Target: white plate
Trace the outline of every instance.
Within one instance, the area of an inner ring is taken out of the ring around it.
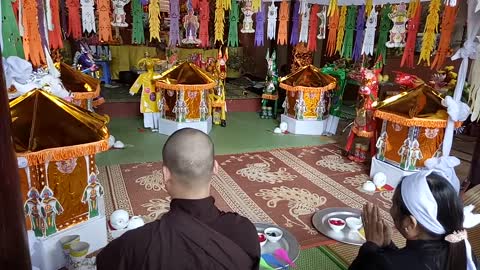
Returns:
[[[339,218],[344,220],[349,217],[354,217],[358,218],[361,217],[362,210],[351,208],[327,208],[316,212],[315,213],[312,218],[312,222],[315,228],[321,233],[328,237],[340,242],[353,245],[361,246],[366,241],[356,231],[352,231],[346,226],[342,231],[338,232],[333,231],[328,223],[328,219],[333,218]]]
[[[300,251],[300,247],[298,242],[294,236],[287,230],[281,227],[275,225],[263,223],[254,223],[258,233],[263,233],[266,228],[272,227],[280,229],[283,233],[282,238],[278,241],[274,243],[267,240],[267,243],[261,247],[261,254],[272,254],[277,249],[281,248],[287,251],[290,259],[294,262],[296,261],[299,255]],[[289,266],[287,264],[282,268],[275,268],[278,269],[283,269]]]

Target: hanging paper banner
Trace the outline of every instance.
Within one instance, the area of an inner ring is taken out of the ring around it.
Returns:
[[[375,43],[375,35],[377,22],[377,18],[378,12],[374,9],[373,8],[366,22],[365,35],[362,47],[362,53],[361,51],[362,56],[364,54],[368,56],[373,56],[374,49]]]
[[[310,21],[310,29],[308,39],[308,45],[307,47],[309,51],[316,51],[317,47],[317,30],[318,30],[317,26],[318,22],[318,18],[317,13],[318,13],[320,9],[319,5],[314,4],[311,8]]]
[[[332,17],[335,13],[338,8],[337,0],[330,0],[328,8],[328,17]]]
[[[22,38],[21,38],[12,6],[12,2],[10,1],[1,1],[0,5],[2,18],[0,19],[2,23],[0,24],[2,39],[2,53],[3,57],[17,56],[24,59],[24,52],[22,44]]]
[[[300,5],[299,2],[295,2],[294,7],[292,21],[292,30],[290,38],[290,44],[294,46],[297,44],[298,44],[299,38],[299,9]]]
[[[458,6],[445,6],[440,29],[440,34],[441,32],[439,43],[435,57],[431,68],[434,69],[436,68],[437,70],[441,69],[446,59],[449,54],[450,48],[451,36],[455,26],[455,22],[458,10]]]
[[[414,60],[415,48],[420,22],[422,10],[422,5],[420,4],[420,0],[413,0],[408,7],[412,6],[416,7],[411,14],[408,22],[406,27],[407,31],[407,38],[405,47],[400,66],[402,67],[405,65],[410,68],[414,68]]]
[[[405,47],[406,30],[405,25],[408,19],[407,14],[406,6],[403,2],[401,4],[393,6],[393,11],[389,15],[389,17],[392,21],[393,25],[390,31],[390,40],[385,44],[389,48],[401,48]]]
[[[364,40],[365,32],[365,8],[366,8],[363,4],[360,8],[358,12],[356,24],[356,33],[354,47],[353,51],[352,58],[355,61],[359,60],[362,54],[362,49]]]
[[[80,0],[66,0],[66,4],[68,11],[68,27],[67,36],[71,37],[76,40],[80,39],[82,36],[82,30],[80,12]]]
[[[208,0],[204,0],[199,3],[200,8],[200,24],[199,37],[201,41],[201,47],[205,48],[209,47],[209,25],[210,11],[209,4]]]
[[[281,45],[285,45],[288,44],[287,38],[288,36],[288,30],[289,10],[289,5],[287,1],[283,0],[281,4],[280,3],[279,20],[279,27],[277,40],[277,44]]]
[[[373,0],[366,0],[365,5],[365,13],[367,17],[371,15],[370,14],[373,8]]]
[[[52,19],[53,29],[48,32],[50,48],[55,49],[59,49],[63,48],[62,33],[61,28],[60,15],[59,4],[58,0],[50,0],[50,6],[52,14]]]
[[[117,27],[128,27],[128,23],[126,21],[126,13],[124,9],[125,5],[126,5],[131,1],[129,0],[111,0],[113,8],[113,20],[111,24],[112,26]],[[108,2],[108,1],[109,0],[105,1]]]
[[[264,37],[265,17],[265,8],[261,8],[256,14],[256,21],[255,40],[254,45],[257,46],[264,46]]]
[[[23,3],[22,10],[22,20],[24,29],[23,38],[23,44],[25,55],[25,59],[30,61],[36,67],[46,63],[44,52],[40,35],[40,33],[38,30],[39,25],[37,5],[36,1],[27,1]]]
[[[159,1],[157,0],[150,0],[148,7],[149,17],[149,26],[150,38],[149,40],[151,41],[155,39],[160,40],[160,10]],[[178,33],[178,13],[172,13],[172,8],[174,8],[175,2],[178,4],[178,0],[172,0],[170,6],[170,36],[172,31],[172,28],[176,27],[175,26],[175,22],[174,22],[172,26],[172,21],[177,21],[176,22],[177,31]],[[173,37],[170,37],[170,41],[171,39]],[[177,41],[180,38],[178,37]]]
[[[198,9],[200,6],[200,0],[191,0],[192,8],[194,9]]]
[[[80,0],[82,13],[82,20],[83,32],[92,33],[92,32],[96,32],[95,19],[94,4],[94,0]]]
[[[38,19],[39,25],[38,23],[38,28],[40,35],[40,37],[42,48],[49,48],[47,22],[47,14],[45,8],[45,2],[42,0],[37,0],[37,13]]]
[[[347,16],[345,26],[345,35],[343,43],[342,48],[341,56],[345,58],[350,58],[352,57],[353,47],[353,43],[355,24],[357,13],[357,7],[352,5],[350,7],[349,5],[347,12]]]
[[[278,13],[278,9],[275,5],[273,1],[272,0],[271,4],[268,9],[267,26],[267,37],[269,40],[273,40],[275,39],[276,29],[277,17]]]
[[[340,10],[336,9],[333,15],[329,17],[329,33],[327,41],[327,55],[330,57],[334,55],[335,53],[336,44],[337,38],[337,31],[339,23],[340,17]]]
[[[68,28],[67,19],[67,15],[66,0],[61,0],[59,1],[60,7],[60,15],[61,25],[61,29],[64,29],[65,32]]]
[[[347,6],[342,6],[340,10],[339,20],[338,29],[337,39],[336,44],[335,53],[341,53],[342,48],[344,39],[346,22],[347,12]]]
[[[238,47],[238,32],[239,12],[239,8],[238,4],[236,0],[232,0],[231,7],[229,14],[229,28],[228,39],[227,43],[229,47]]]
[[[252,8],[254,12],[257,12],[261,10],[261,8],[262,0],[247,0],[247,2],[250,1],[252,2]]]
[[[169,46],[175,46],[179,44],[180,44],[179,22],[180,18],[180,9],[179,0],[171,0],[170,3],[170,23],[169,42]],[[159,12],[159,9],[158,0],[151,0],[151,6],[152,2],[156,2]]]
[[[430,66],[430,56],[434,49],[435,48],[436,36],[438,32],[439,15],[438,14],[440,10],[441,4],[440,0],[431,0],[429,7],[429,11],[427,16],[421,48],[420,56],[419,59],[418,64],[423,61],[426,61],[427,65]]]
[[[305,8],[305,12],[301,14],[302,16],[301,21],[301,25],[299,38],[299,42],[302,42],[307,43],[308,41],[309,22],[310,16],[310,7],[308,6],[306,7]]]
[[[143,18],[143,14],[144,14],[141,2],[138,0],[133,0],[132,5],[132,41],[133,44],[144,44],[145,42],[144,29]]]
[[[218,0],[216,1],[220,1],[221,7],[225,10],[230,10],[231,6],[231,0]]]
[[[242,29],[240,31],[243,33],[254,33],[255,31],[253,28],[253,21],[252,17],[254,13],[253,7],[252,6],[252,2],[249,0],[248,0],[245,2],[245,6],[241,9],[244,16]]]
[[[326,27],[327,23],[326,6],[322,6],[322,9],[317,15],[319,19],[319,25],[317,39],[321,40],[326,38]]]
[[[386,62],[386,43],[388,39],[389,30],[391,29],[391,21],[388,16],[391,12],[391,5],[389,4],[385,4],[387,5],[384,5],[380,13],[380,20],[379,35],[377,43],[376,51],[376,55],[375,53],[377,60],[380,56],[383,66]]]
[[[190,0],[188,0],[187,3],[187,13],[183,18],[183,27],[185,31],[185,38],[181,40],[183,44],[194,44],[196,45],[201,43],[201,40],[197,39],[197,33],[199,28],[199,24],[198,17],[194,14],[194,10],[192,4]],[[234,17],[236,16],[232,16],[232,18]]]
[[[222,4],[221,0],[216,0],[215,20],[215,29],[214,27],[215,33],[215,42],[220,41],[223,45],[224,35],[224,20],[225,12],[222,6]]]
[[[111,13],[110,6],[110,1],[108,0],[97,0],[97,6],[99,17],[100,19],[98,20],[99,28],[99,37],[100,41],[108,42],[108,41],[112,40],[111,18],[110,13]]]

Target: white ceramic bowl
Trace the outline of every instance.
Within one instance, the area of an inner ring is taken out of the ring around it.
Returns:
[[[357,231],[363,227],[362,220],[359,218],[353,217],[349,217],[345,219],[347,226],[352,230]]]
[[[129,216],[128,212],[122,209],[120,209],[113,212],[110,217],[110,223],[112,227],[116,230],[118,230],[126,228],[128,225],[129,220]]]
[[[267,242],[267,238],[265,234],[263,233],[257,233],[258,235],[258,239],[260,246],[264,246]]]
[[[276,242],[280,240],[283,236],[283,234],[282,230],[279,229],[274,227],[269,227],[271,228],[267,228],[264,230],[264,234],[265,234],[268,241],[272,242]]]
[[[143,219],[141,217],[137,216],[133,216],[128,223],[127,229],[130,230],[138,228],[144,225],[145,223]]]
[[[339,232],[345,228],[346,224],[346,223],[343,219],[337,218],[330,218],[329,220],[328,218],[328,223],[332,230],[336,232]]]

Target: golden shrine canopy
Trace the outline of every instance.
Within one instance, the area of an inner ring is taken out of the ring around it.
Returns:
[[[102,116],[93,112],[88,111],[69,103],[62,99],[41,90],[33,90],[10,102],[10,106],[12,121],[12,134],[15,150],[18,157],[25,157],[31,166],[49,161],[64,160],[75,157],[87,155],[92,155],[99,152],[108,150],[108,143],[109,133],[106,125],[109,121],[108,116]]]
[[[171,90],[191,90],[199,91],[203,90],[210,89],[216,86],[215,80],[207,72],[203,70],[193,63],[187,62],[183,62],[167,70],[158,76],[154,76],[154,80],[156,81],[156,87]]]
[[[312,65],[308,65],[303,67],[292,73],[280,79],[280,87],[288,91],[316,91],[314,92],[322,91],[326,91],[335,89],[336,85],[336,79],[329,75],[322,73],[321,69],[318,68]]]
[[[101,84],[99,80],[81,72],[62,62],[60,65],[60,78],[63,84],[68,91],[72,92],[72,97],[75,99],[92,99],[98,97],[100,93]]]

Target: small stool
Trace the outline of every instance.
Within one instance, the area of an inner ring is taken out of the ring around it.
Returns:
[[[109,61],[103,60],[97,60],[95,62],[97,66],[101,67],[102,71],[102,77],[100,78],[101,82],[103,82],[106,84],[111,85],[111,74],[109,65]]]
[[[262,94],[262,107],[266,107],[267,102],[270,101],[274,101],[273,114],[273,119],[276,119],[277,115],[278,96],[278,94]]]

